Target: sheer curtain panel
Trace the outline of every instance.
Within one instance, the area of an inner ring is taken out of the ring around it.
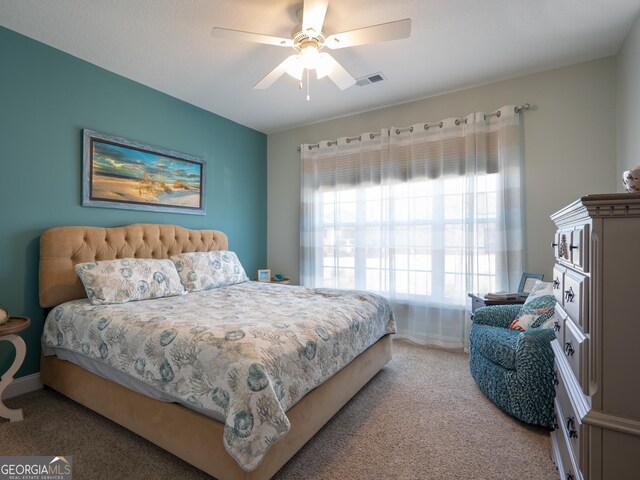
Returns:
[[[304,286],[355,289],[377,292],[391,300],[398,325],[398,335],[418,343],[461,349],[465,345],[467,326],[467,293],[514,289],[522,271],[522,247],[520,171],[521,157],[519,115],[510,105],[493,114],[475,113],[461,119],[448,119],[435,124],[419,124],[406,128],[392,128],[349,138],[320,142],[317,146],[301,145],[301,281]]]

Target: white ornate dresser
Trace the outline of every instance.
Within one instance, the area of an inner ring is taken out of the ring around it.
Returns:
[[[553,459],[558,467],[561,480],[640,479],[640,194],[608,194],[583,197],[551,216],[558,229],[552,244],[556,259],[553,275],[554,291],[558,300],[557,320],[554,326],[556,338],[552,343],[555,359],[554,382],[556,386],[555,411],[557,427],[551,434]]]

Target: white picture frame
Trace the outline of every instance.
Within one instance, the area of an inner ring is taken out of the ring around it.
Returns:
[[[258,270],[258,281],[261,282],[271,282],[271,280],[270,269],[260,269],[262,270]]]

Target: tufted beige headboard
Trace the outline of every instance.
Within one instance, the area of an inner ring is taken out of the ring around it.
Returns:
[[[165,258],[180,253],[199,251],[228,250],[228,238],[223,232],[212,230],[191,230],[175,225],[153,224],[134,224],[126,226],[111,228],[87,227],[78,226],[53,228],[44,232],[40,240],[39,297],[41,307],[46,308],[53,307],[70,300],[85,298],[86,294],[83,286],[74,270],[74,266],[79,263],[120,258]]]

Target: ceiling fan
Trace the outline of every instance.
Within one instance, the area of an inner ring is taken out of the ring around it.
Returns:
[[[301,25],[294,27],[291,38],[284,38],[217,27],[212,28],[212,36],[219,38],[229,38],[258,43],[292,48],[296,52],[287,58],[255,85],[253,89],[265,89],[269,87],[286,72],[301,82],[305,69],[307,73],[307,81],[310,70],[315,70],[318,79],[328,76],[339,88],[343,90],[353,85],[357,80],[328,53],[321,51],[326,47],[330,49],[337,49],[384,41],[406,38],[410,36],[411,20],[405,19],[326,36],[323,32],[323,25],[329,0],[304,0],[302,11]]]

